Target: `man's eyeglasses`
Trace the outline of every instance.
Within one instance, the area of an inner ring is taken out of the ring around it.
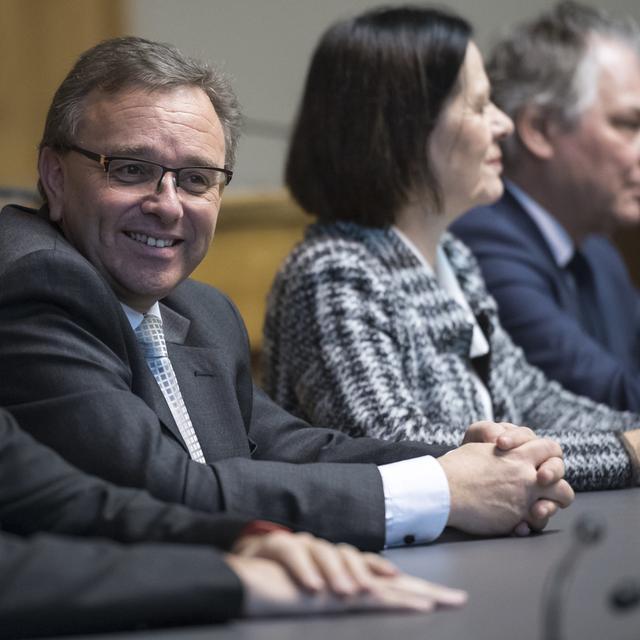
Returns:
[[[69,149],[99,163],[107,175],[107,181],[110,188],[136,195],[147,195],[160,192],[163,178],[166,173],[174,173],[176,187],[181,189],[187,195],[205,199],[214,193],[218,187],[228,185],[233,175],[232,171],[225,168],[200,166],[176,168],[167,167],[151,161],[119,156],[106,156],[89,151],[72,144]]]

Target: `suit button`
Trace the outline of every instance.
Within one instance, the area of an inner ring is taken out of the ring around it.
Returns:
[[[406,545],[410,545],[414,543],[415,543],[415,537],[413,534],[409,534],[405,536],[404,537],[404,542]]]

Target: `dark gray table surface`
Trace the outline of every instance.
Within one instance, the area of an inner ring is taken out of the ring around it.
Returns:
[[[118,640],[161,640],[177,638],[181,640],[245,640],[257,638],[267,640],[361,640],[397,639],[452,640],[470,639],[485,640],[518,639],[542,639],[542,603],[545,580],[575,543],[575,521],[585,513],[597,518],[604,524],[605,532],[600,542],[584,548],[579,557],[564,599],[562,639],[640,640],[640,605],[626,612],[613,611],[608,602],[607,595],[626,578],[634,578],[640,585],[640,488],[620,491],[579,494],[573,506],[556,516],[543,534],[522,538],[473,539],[447,532],[436,544],[391,550],[386,554],[404,570],[431,580],[469,590],[469,603],[461,610],[444,610],[431,614],[354,614],[322,617],[288,618],[236,622],[220,626],[143,632],[91,637]]]

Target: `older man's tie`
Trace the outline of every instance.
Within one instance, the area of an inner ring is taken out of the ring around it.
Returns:
[[[161,319],[153,315],[147,314],[135,332],[137,338],[144,351],[146,361],[160,388],[181,434],[186,444],[192,459],[201,463],[205,463],[205,459],[182,396],[175,373],[168,356]]]
[[[566,272],[577,310],[579,315],[580,323],[584,330],[594,338],[604,344],[605,339],[604,330],[596,300],[594,278],[591,268],[585,257],[580,251],[576,250],[572,258],[566,267]]]

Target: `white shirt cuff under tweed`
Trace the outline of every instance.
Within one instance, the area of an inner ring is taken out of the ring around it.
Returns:
[[[449,485],[443,469],[436,459],[430,455],[379,466],[382,479],[385,499],[386,547],[428,542],[435,540],[444,530],[449,516],[450,504]]]

